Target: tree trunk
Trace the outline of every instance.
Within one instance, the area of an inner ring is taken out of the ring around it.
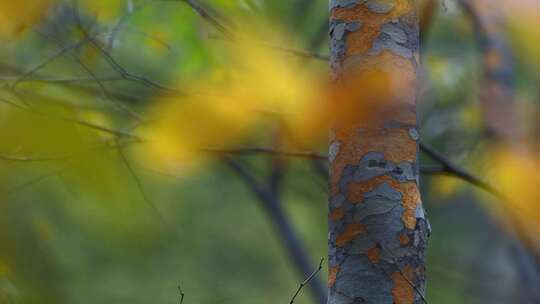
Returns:
[[[419,133],[416,121],[416,70],[419,63],[419,39],[416,0],[331,0],[330,30],[333,78],[336,86],[335,107],[329,156],[330,166],[329,197],[329,303],[350,304],[356,303],[393,304],[423,303],[425,290],[425,251],[429,229],[420,197],[418,175],[418,145]]]

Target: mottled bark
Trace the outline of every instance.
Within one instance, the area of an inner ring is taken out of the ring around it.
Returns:
[[[418,175],[418,145],[419,133],[416,120],[416,70],[419,63],[419,38],[416,2],[412,0],[331,0],[330,30],[333,76],[336,86],[336,116],[333,122],[330,150],[329,213],[329,292],[328,303],[337,304],[369,303],[376,304],[395,304],[423,303],[425,290],[425,251],[429,229],[420,197]]]

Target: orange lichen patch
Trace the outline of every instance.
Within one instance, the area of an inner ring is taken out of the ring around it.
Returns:
[[[330,195],[336,195],[339,191],[339,181],[342,175],[343,169],[348,165],[357,165],[361,158],[368,153],[376,151],[383,153],[385,159],[397,163],[404,161],[415,162],[417,153],[417,143],[411,138],[407,129],[403,128],[388,129],[378,128],[363,129],[353,127],[336,130],[336,139],[342,143],[339,154],[331,165],[330,186]],[[380,180],[370,181],[364,182],[366,185],[362,183],[354,183],[358,189],[354,192],[357,194],[349,193],[351,201],[360,201],[362,192],[370,191],[380,184]],[[387,181],[383,177],[383,181]]]
[[[375,25],[388,22],[396,18],[403,16],[411,11],[414,7],[412,0],[398,0],[392,2],[396,2],[394,8],[389,12],[385,14],[376,13],[369,10],[364,4],[360,5],[350,8],[336,8],[332,10],[331,15],[331,19],[337,19],[349,22],[358,21],[364,24],[370,24]]]
[[[407,245],[410,241],[410,239],[408,235],[406,234],[400,234],[398,238],[401,245]]]
[[[379,152],[383,153],[385,159],[392,162],[397,163],[405,161],[412,162],[416,161],[417,147],[417,142],[410,137],[408,128],[378,128],[360,128],[356,130],[356,135],[357,139],[353,143],[355,147],[355,153],[356,159],[360,159],[369,152]],[[390,118],[388,122],[392,121]]]
[[[366,230],[364,225],[360,224],[350,224],[350,225],[346,227],[344,231],[336,238],[336,246],[341,247],[345,245],[349,242],[353,240],[358,235],[367,233],[367,230]]]
[[[380,28],[372,26],[362,26],[358,31],[352,32],[347,35],[346,39],[347,43],[346,52],[347,56],[351,56],[357,54],[362,54],[366,52],[372,48],[374,42],[380,34]]]
[[[336,140],[338,140],[342,143],[341,145],[339,154],[336,157],[334,161],[330,165],[330,171],[329,190],[331,195],[335,195],[339,193],[339,181],[342,175],[343,169],[348,165],[356,165],[360,159],[359,155],[356,151],[356,147],[359,143],[360,139],[357,132],[354,128],[349,128],[347,129],[342,129],[336,130]]]
[[[355,203],[362,202],[364,193],[371,191],[377,187],[385,182],[390,182],[392,178],[386,175],[383,175],[369,180],[364,182],[353,182],[349,183],[349,194],[347,198],[350,202]]]
[[[419,189],[417,184],[413,181],[402,183],[399,182],[386,175],[383,175],[364,182],[353,182],[349,183],[349,194],[347,198],[350,202],[357,203],[363,201],[363,194],[373,190],[380,185],[386,182],[397,191],[401,193],[402,197],[402,205],[405,210],[402,216],[402,220],[406,228],[413,230],[416,225],[416,217],[415,212],[418,205],[421,202]]]
[[[329,268],[328,281],[328,287],[332,287],[335,283],[337,276],[338,272],[339,274],[340,267],[338,266],[334,266],[336,267],[331,267]]]
[[[339,191],[339,182],[343,169],[348,165],[357,165],[361,158],[369,152],[379,151],[383,153],[386,159],[397,163],[403,161],[415,161],[417,151],[417,142],[410,137],[408,128],[384,128],[390,121],[406,125],[416,125],[416,113],[407,108],[415,102],[415,90],[416,86],[414,70],[411,61],[407,60],[388,51],[384,51],[370,60],[360,64],[360,68],[345,77],[335,89],[331,99],[333,103],[331,117],[335,132],[335,139],[341,143],[339,153],[331,164],[330,195],[336,195]],[[358,86],[365,89],[358,91]]]
[[[397,183],[394,188],[399,191],[402,195],[403,199],[402,203],[405,210],[402,216],[402,220],[404,223],[406,228],[413,230],[416,226],[416,217],[415,212],[418,205],[421,201],[418,186],[415,182],[408,182],[404,183]]]
[[[344,217],[345,213],[343,209],[344,208],[337,208],[331,212],[330,217],[332,221],[336,221],[342,219]]]
[[[410,13],[413,8],[415,8],[411,0],[397,0],[393,9],[389,12],[385,14],[376,13],[369,10],[365,4],[359,5],[352,8],[336,8],[331,11],[331,19],[342,20],[348,22],[360,22],[362,26],[359,30],[348,35],[347,36],[347,55],[361,54],[372,48],[373,43],[379,35],[382,25],[395,19]]]
[[[370,248],[367,252],[367,255],[369,259],[372,263],[378,263],[380,260],[380,252],[379,248],[375,247],[372,247],[374,248]]]
[[[392,290],[393,299],[395,304],[412,304],[414,301],[414,289],[411,283],[413,282],[414,276],[414,270],[411,266],[406,266],[400,271],[394,272],[391,276],[394,283]]]

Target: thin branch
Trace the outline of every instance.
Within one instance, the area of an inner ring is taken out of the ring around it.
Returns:
[[[17,85],[23,81],[28,77],[45,67],[50,63],[62,56],[68,52],[77,48],[89,41],[86,38],[81,40],[74,43],[63,47],[55,53],[47,58],[46,60],[23,74],[15,80],[11,86],[11,88],[15,89]]]
[[[168,87],[149,79],[145,77],[134,74],[129,72],[119,64],[113,56],[108,52],[96,41],[90,37],[90,42],[97,50],[101,52],[105,59],[116,72],[123,78],[127,80],[139,82],[148,87],[178,94],[185,95],[183,91],[173,88]]]
[[[308,151],[287,151],[270,148],[262,147],[242,147],[238,148],[227,148],[223,149],[213,148],[205,148],[199,149],[204,152],[223,154],[236,155],[263,154],[275,156],[291,157],[312,159],[325,160],[327,159],[327,156],[319,153]]]
[[[139,136],[129,132],[117,129],[115,129],[99,125],[86,121],[73,118],[60,116],[48,113],[41,112],[33,109],[22,106],[16,103],[0,97],[0,102],[3,102],[16,108],[20,110],[28,112],[33,114],[61,120],[73,123],[105,133],[111,134],[121,138],[128,138],[133,140],[137,142],[143,142],[144,140]]]
[[[206,8],[203,7],[198,1],[194,0],[161,0],[164,1],[172,1],[176,2],[180,1],[185,3],[193,9],[200,17],[206,21],[223,34],[228,37],[232,37],[233,35],[231,31],[227,28],[216,18],[211,15]]]
[[[505,195],[487,182],[453,162],[439,152],[434,149],[426,143],[420,142],[420,149],[442,167],[421,167],[420,172],[426,174],[449,175],[463,180],[483,190],[492,194],[500,199],[508,199]],[[287,151],[263,147],[245,147],[241,148],[230,148],[226,149],[208,148],[199,149],[204,152],[221,154],[238,155],[263,154],[278,156],[303,158],[315,160],[326,160],[328,156],[316,152],[306,151]]]
[[[56,83],[64,84],[69,83],[76,83],[95,82],[95,78],[89,77],[82,77],[64,78],[42,77],[26,77],[24,82],[33,82]],[[102,77],[97,77],[98,80],[102,82],[106,82],[121,81],[126,79],[118,76],[104,76]],[[4,80],[9,81],[18,79],[18,77],[9,75],[0,75],[0,80]]]
[[[3,194],[3,198],[9,197],[14,194],[18,191],[31,186],[39,183],[51,177],[56,176],[61,173],[62,170],[53,171],[55,172],[40,175],[36,177],[34,177],[20,184],[18,184],[6,190]]]
[[[133,118],[139,121],[143,120],[142,116],[138,113],[134,111],[127,106],[111,97],[106,87],[105,86],[88,66],[80,59],[78,55],[74,54],[74,58],[79,65],[83,68],[98,85],[102,92],[105,98],[106,99],[114,104],[119,109]]]
[[[377,245],[387,252],[392,258],[396,267],[398,270],[400,274],[415,291],[421,298],[422,300],[425,304],[430,304],[427,300],[424,295],[412,281],[404,274],[402,269],[397,259],[390,250],[386,248],[383,244],[377,242]]]
[[[330,60],[329,56],[303,50],[293,49],[266,43],[263,42],[258,44],[260,45],[273,50],[282,52],[287,53],[289,53],[298,57],[310,59],[318,60],[326,62]],[[215,40],[234,42],[233,40],[223,40],[222,37],[214,36],[210,36],[211,39],[217,39]]]
[[[140,5],[134,4],[132,0],[128,0],[127,5],[127,11],[121,16],[116,23],[111,29],[109,33],[107,50],[111,51],[114,47],[117,37],[124,26],[128,21],[137,11],[141,9],[150,2],[153,0],[147,0],[141,3]]]
[[[235,36],[233,32],[226,27],[214,17],[199,3],[195,0],[161,0],[164,1],[179,1],[183,2],[187,4],[200,16],[225,36],[230,39],[234,39]],[[287,48],[280,46],[273,45],[265,43],[263,44],[270,48],[284,52],[292,54],[299,57],[308,58],[324,61],[328,61],[330,56],[322,55],[306,51]]]
[[[425,143],[421,142],[420,145],[421,150],[425,153],[432,159],[442,166],[442,170],[436,173],[439,174],[445,174],[459,178],[465,181],[490,193],[501,199],[507,199],[506,195],[505,195],[487,182],[476,176],[470,172],[454,163],[432,147]]]
[[[223,161],[241,178],[247,186],[256,196],[261,204],[264,208],[285,248],[298,272],[303,276],[311,272],[311,262],[301,242],[297,233],[287,217],[279,200],[279,196],[275,193],[270,192],[269,187],[263,186],[254,178],[252,174],[230,158],[223,157]],[[316,284],[310,284],[310,289],[317,303],[325,304],[325,289],[321,283],[317,281]]]
[[[120,158],[124,164],[128,171],[132,177],[139,192],[143,200],[152,210],[156,216],[165,228],[169,229],[170,227],[153,201],[149,198],[144,190],[142,182],[136,173],[134,169],[125,154],[122,147],[119,146],[118,151]]]
[[[311,52],[302,50],[298,50],[294,49],[286,48],[279,46],[267,44],[264,44],[267,46],[276,50],[292,54],[299,57],[313,59],[323,61],[329,61],[330,57],[329,56]]]
[[[289,302],[289,304],[293,304],[296,298],[299,294],[305,285],[306,285],[322,270],[322,266],[324,261],[324,258],[321,258],[320,262],[317,269],[307,277],[304,281],[300,283],[298,288],[292,297]]]
[[[185,294],[182,289],[180,285],[178,285],[177,288],[179,292],[180,296],[180,300],[179,304],[183,304],[184,299],[185,295]]]
[[[64,160],[67,158],[63,157],[42,157],[28,156],[14,155],[0,154],[0,160],[16,162],[40,162],[49,161]]]

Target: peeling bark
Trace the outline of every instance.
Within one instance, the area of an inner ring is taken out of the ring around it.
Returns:
[[[419,39],[416,0],[330,0],[331,64],[337,92],[335,99],[338,114],[333,121],[330,149],[329,214],[329,304],[371,303],[375,304],[396,303],[402,304],[423,303],[425,290],[425,250],[430,229],[420,198],[418,174],[418,147],[419,133],[416,120],[416,70],[419,63]]]

